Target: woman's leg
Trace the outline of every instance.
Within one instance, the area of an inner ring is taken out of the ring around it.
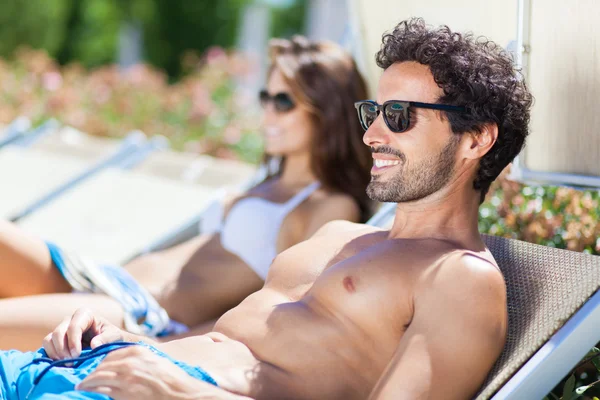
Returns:
[[[70,316],[79,308],[88,308],[118,326],[123,326],[123,311],[118,302],[104,295],[92,294],[56,294],[32,296],[0,300],[0,350],[16,349],[23,351],[35,350],[41,346],[43,338],[57,327],[64,318]]]
[[[53,266],[48,249],[42,240],[26,232],[15,225],[6,221],[0,220],[0,298],[52,293],[69,292],[71,288],[56,268]]]
[[[61,293],[71,292],[71,287],[53,264],[47,246],[41,239],[6,221],[0,219],[0,298],[5,298],[40,294]],[[172,248],[159,252],[141,256],[131,261],[126,267],[139,282],[152,292],[160,292],[165,281],[175,279],[181,269],[202,244],[207,241],[207,237],[197,237]]]

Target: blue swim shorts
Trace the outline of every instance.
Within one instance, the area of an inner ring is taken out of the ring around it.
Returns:
[[[81,356],[73,359],[55,361],[49,358],[42,348],[35,352],[0,351],[0,400],[22,400],[85,399],[108,400],[111,398],[105,395],[75,390],[75,386],[95,370],[108,353],[121,348],[136,345],[145,346],[155,353],[168,359],[181,368],[191,376],[206,382],[217,385],[214,379],[202,369],[175,360],[153,347],[143,343],[117,342],[100,346],[93,350],[87,349],[82,352]]]

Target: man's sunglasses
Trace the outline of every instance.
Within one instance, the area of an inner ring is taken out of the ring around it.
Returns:
[[[410,126],[410,108],[413,107],[463,113],[466,112],[465,107],[440,104],[425,103],[408,101],[390,100],[385,102],[381,105],[371,100],[365,100],[354,103],[357,110],[360,122],[365,132],[383,110],[383,118],[387,126],[392,132],[399,133],[406,131]]]
[[[267,107],[268,103],[272,103],[274,107],[277,112],[286,112],[292,110],[295,106],[295,104],[291,97],[288,93],[282,92],[271,95],[265,90],[261,90],[259,93],[259,99],[260,103],[263,108]]]

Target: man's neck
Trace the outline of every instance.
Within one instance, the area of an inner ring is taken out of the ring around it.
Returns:
[[[290,155],[286,156],[285,166],[281,176],[280,176],[279,181],[283,186],[292,188],[305,186],[317,180],[317,179],[311,168],[310,154],[304,154],[300,155]]]
[[[430,238],[434,239],[447,240],[470,246],[480,241],[478,227],[479,192],[474,191],[471,183],[450,186],[426,198],[414,202],[398,203],[394,222],[389,234],[390,239],[402,238],[419,239],[425,239]]]

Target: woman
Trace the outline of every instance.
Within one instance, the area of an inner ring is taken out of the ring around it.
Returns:
[[[71,294],[78,283],[89,284],[86,279],[73,278],[81,264],[76,256],[34,237],[5,222],[0,223],[0,321],[0,348],[38,348],[41,339],[64,317],[71,315],[76,308],[89,307],[118,325],[143,327],[148,317],[124,312],[122,306],[129,301],[150,302],[156,306],[158,316],[166,316],[176,322],[160,333],[171,334],[194,328],[189,334],[200,333],[211,326],[210,322],[255,291],[261,288],[273,257],[287,248],[308,238],[324,224],[335,219],[366,221],[371,208],[365,190],[370,178],[371,157],[369,149],[362,143],[362,130],[354,114],[353,102],[367,97],[366,86],[351,57],[334,43],[312,42],[299,36],[289,40],[273,40],[270,45],[270,65],[267,87],[259,96],[264,111],[265,161],[269,164],[274,158],[281,159],[278,171],[241,196],[223,205],[205,220],[202,235],[173,248],[137,258],[124,267],[138,283],[119,269],[113,269],[121,286],[115,290],[114,298],[101,294]],[[115,301],[132,286],[139,285],[140,298]],[[142,296],[146,291],[153,296]]]

